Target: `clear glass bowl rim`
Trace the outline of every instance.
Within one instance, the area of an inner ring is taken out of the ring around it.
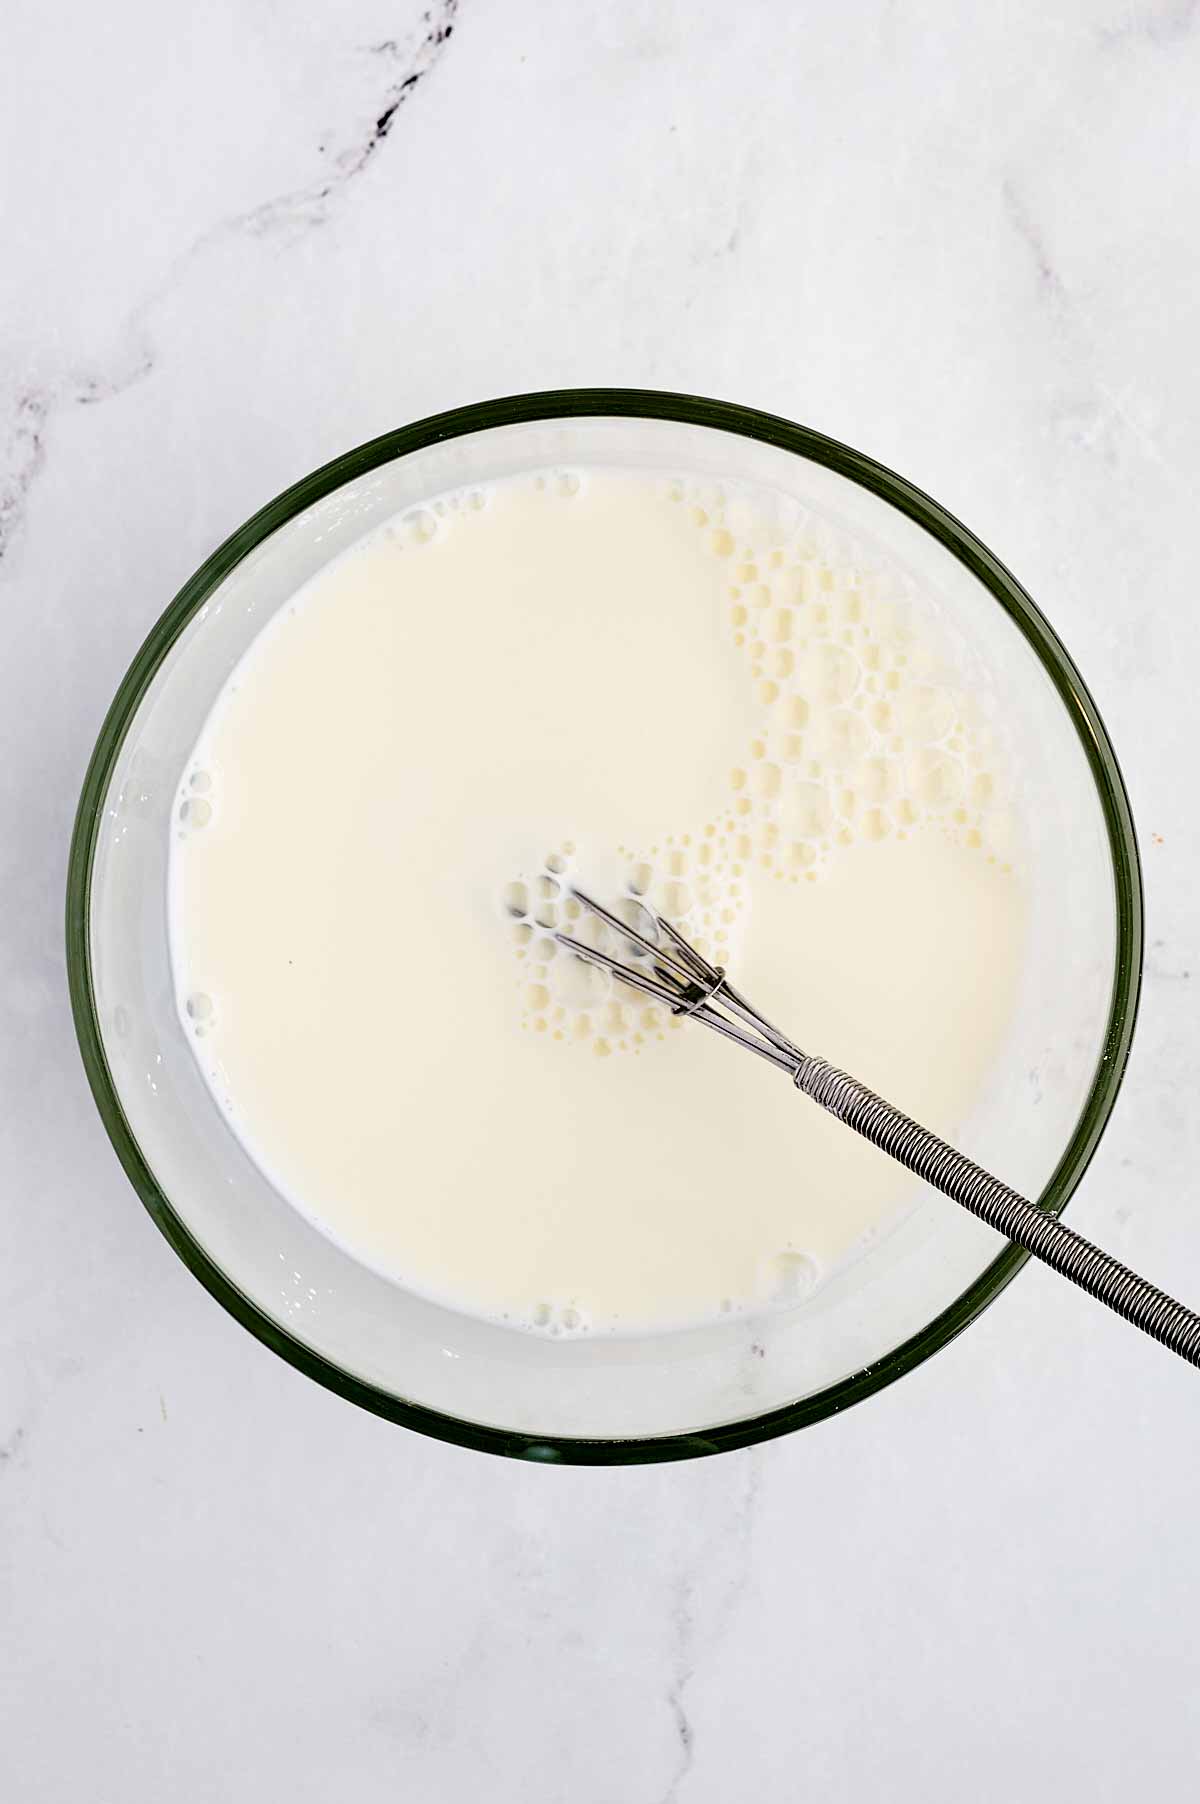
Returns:
[[[339,487],[381,465],[438,442],[499,426],[578,417],[639,417],[698,425],[769,443],[825,466],[884,499],[923,527],[973,573],[1028,641],[1076,728],[1102,809],[1112,861],[1117,940],[1112,999],[1096,1073],[1073,1133],[1038,1203],[1050,1213],[1061,1214],[1088,1166],[1113,1108],[1128,1060],[1140,990],[1143,949],[1143,896],[1140,860],[1126,787],[1104,723],[1069,654],[1029,595],[981,541],[929,496],[867,455],[810,429],[754,409],[701,397],[649,390],[593,388],[535,392],[462,406],[390,431],[338,456],[270,501],[206,559],[166,608],[129,667],[106,716],[83,785],[70,848],[66,896],[66,954],[72,1012],[85,1070],[100,1116],[123,1168],[155,1223],[187,1267],[234,1318],[288,1363],[334,1392],[379,1416],[451,1443],[512,1457],[559,1463],[605,1465],[694,1457],[747,1446],[823,1420],[894,1382],[940,1349],[980,1315],[1023,1266],[1029,1255],[1010,1245],[945,1309],[882,1359],[800,1400],[767,1413],[704,1430],[642,1439],[541,1438],[457,1418],[413,1403],[362,1380],[314,1352],[263,1313],[203,1251],[161,1190],[127,1123],[107,1062],[94,1000],[89,929],[92,870],[104,798],[125,734],[160,665],[191,618],[243,558],[288,521]]]

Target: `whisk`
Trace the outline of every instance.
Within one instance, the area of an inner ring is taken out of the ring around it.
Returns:
[[[562,931],[554,935],[563,948],[645,995],[753,1053],[791,1077],[797,1089],[892,1158],[1192,1364],[1200,1366],[1200,1317],[1004,1184],[854,1078],[817,1055],[804,1052],[746,1000],[722,968],[706,960],[669,921],[657,916],[639,900],[631,910],[639,924],[622,919],[575,887],[574,899],[630,948],[629,962]]]

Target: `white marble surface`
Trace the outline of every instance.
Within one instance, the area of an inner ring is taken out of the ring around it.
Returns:
[[[1154,1277],[1199,1298],[1196,788],[1186,775],[1200,661],[1195,489],[1200,473],[1200,9],[1194,0],[902,0],[571,0],[346,0],[335,7],[227,0],[190,8],[20,1],[6,12],[0,124],[0,716],[3,1263],[0,1272],[0,1794],[18,1804],[355,1800],[709,1804],[737,1799],[1106,1800],[1194,1787],[1200,1757],[1197,1376],[1041,1271],[1028,1271],[972,1331],[916,1374],[843,1418],[757,1451],[675,1468],[603,1471],[522,1468],[416,1438],[346,1406],[271,1357],[210,1302],[151,1227],[117,1166],[88,1098],[67,1015],[60,910],[73,801],[106,703],[135,646],[195,563],[265,498],[329,456],[393,424],[484,395],[582,382],[704,391],[781,411],[859,445],[919,481],[971,524],[1029,584],[1081,662],[1122,753],[1144,842],[1151,942],[1143,1014],[1125,1094],[1071,1219]]]

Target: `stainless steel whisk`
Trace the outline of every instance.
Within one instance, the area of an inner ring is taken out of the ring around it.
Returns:
[[[631,947],[632,964],[561,931],[554,935],[559,944],[573,954],[612,973],[618,980],[754,1053],[790,1076],[801,1092],[908,1169],[1194,1365],[1200,1365],[1200,1317],[1000,1181],[851,1076],[816,1055],[805,1053],[742,997],[722,968],[706,961],[672,925],[637,902],[638,917],[646,932],[619,917],[576,888],[571,889],[576,901]]]

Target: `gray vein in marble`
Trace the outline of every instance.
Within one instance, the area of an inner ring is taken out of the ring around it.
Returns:
[[[1108,49],[1130,41],[1141,40],[1157,47],[1175,45],[1185,38],[1200,21],[1200,0],[1167,0],[1167,4],[1135,11],[1118,25],[1100,29],[1099,36],[1101,44]]]
[[[676,1764],[660,1804],[676,1804],[696,1761],[696,1735],[685,1694],[697,1672],[701,1656],[698,1647],[703,1609],[703,1592],[718,1566],[715,1597],[710,1601],[711,1618],[705,1630],[706,1652],[719,1642],[729,1628],[743,1596],[752,1568],[753,1529],[760,1495],[763,1470],[761,1450],[754,1447],[745,1456],[745,1480],[740,1498],[735,1502],[732,1528],[723,1524],[720,1531],[679,1576],[673,1589],[670,1616],[674,1642],[672,1670],[665,1697],[678,1741]]]
[[[1073,346],[1077,357],[1083,352],[1081,374],[1086,392],[1052,402],[1052,418],[1069,442],[1116,467],[1118,443],[1122,438],[1156,466],[1164,478],[1178,489],[1184,480],[1149,428],[1133,411],[1134,403],[1097,376],[1085,340]],[[1040,296],[1062,329],[1069,325],[1086,333],[1090,321],[1058,269],[1048,238],[1011,174],[1002,181],[1001,193],[1005,216],[1032,263]],[[1193,9],[1200,18],[1200,0],[1193,0]]]
[[[1070,349],[1074,372],[1072,391],[1050,399],[1050,419],[1069,444],[1116,469],[1121,448],[1132,448],[1155,464],[1165,479],[1177,488],[1182,480],[1148,426],[1135,416],[1132,402],[1099,377],[1091,350],[1087,310],[1071,291],[1056,262],[1049,240],[1014,177],[1007,175],[1001,185],[1002,204],[1009,223],[1033,266],[1039,296],[1063,339],[1072,338]]]
[[[155,366],[154,355],[146,345],[140,341],[132,344],[124,367],[112,365],[106,371],[80,374],[73,379],[65,399],[82,406],[94,405],[115,398],[152,373]]]
[[[261,238],[282,228],[321,225],[329,218],[334,200],[366,169],[391,131],[397,114],[439,62],[453,34],[460,0],[442,0],[423,15],[424,30],[415,45],[390,38],[366,47],[366,54],[402,68],[382,93],[370,128],[360,142],[336,155],[331,172],[321,180],[276,197],[203,233],[177,262],[165,281],[130,313],[125,334],[132,351],[117,367],[75,374],[56,384],[18,389],[8,441],[0,460],[0,566],[8,555],[25,518],[29,493],[45,461],[48,427],[52,414],[63,405],[93,405],[114,398],[154,371],[155,357],[146,340],[144,321],[157,302],[179,282],[188,268],[212,245],[242,233]]]
[[[1177,467],[1173,459],[1164,451],[1154,433],[1130,411],[1132,403],[1106,383],[1098,381],[1096,385],[1098,394],[1107,405],[1113,418],[1129,435],[1146,457],[1155,464],[1161,475],[1181,494],[1186,493],[1189,501],[1193,491],[1192,484]]]
[[[1066,297],[1065,286],[1053,262],[1045,236],[1029,209],[1014,180],[1008,176],[1002,184],[1002,196],[1006,214],[1010,223],[1025,246],[1032,260],[1041,292],[1050,302],[1061,303]]]
[[[390,82],[381,99],[380,108],[363,140],[336,156],[331,173],[325,178],[264,203],[216,229],[220,235],[243,231],[257,237],[296,225],[303,227],[324,224],[330,215],[331,205],[344,188],[366,169],[391,131],[397,114],[439,62],[454,32],[459,0],[443,0],[424,15],[425,30],[414,50],[395,39],[387,39],[367,47],[367,54],[403,68],[403,74]]]
[[[679,1745],[677,1764],[661,1804],[675,1804],[680,1789],[693,1767],[695,1756],[694,1732],[684,1701],[684,1692],[694,1673],[694,1663],[692,1655],[695,1627],[692,1599],[695,1579],[686,1575],[676,1586],[671,1612],[671,1619],[676,1645],[673,1675],[667,1694],[667,1704],[671,1713]]]
[[[30,492],[44,464],[49,423],[54,412],[64,405],[94,405],[118,396],[153,371],[154,357],[147,347],[131,340],[131,355],[105,371],[74,373],[56,384],[18,390],[13,409],[13,422],[0,466],[0,565],[4,562],[24,521]]]
[[[712,196],[710,221],[693,250],[691,259],[694,265],[705,271],[738,254],[751,223],[756,186],[756,169],[753,144],[739,145],[735,164],[722,194]]]
[[[25,1439],[25,1430],[24,1426],[17,1426],[0,1446],[0,1469],[16,1460],[17,1456],[21,1453]]]
[[[1085,335],[1074,344],[1077,376],[1085,392],[1058,398],[1051,403],[1051,418],[1070,444],[1115,467],[1122,437],[1150,461],[1176,486],[1181,478],[1147,426],[1134,416],[1129,402],[1095,374]],[[1068,324],[1079,334],[1086,334],[1089,322],[1085,311],[1073,296],[1056,263],[1046,235],[1012,175],[1002,182],[1001,194],[1007,219],[1032,263],[1041,299],[1064,332]]]
[[[4,559],[23,520],[28,493],[43,463],[45,454],[45,426],[51,399],[46,390],[25,389],[17,393],[12,424],[0,471],[0,563]]]
[[[1145,961],[1145,973],[1147,978],[1172,983],[1189,981],[1192,974],[1190,966],[1170,961],[1164,957],[1168,943],[1162,939],[1157,939],[1151,942]]]

